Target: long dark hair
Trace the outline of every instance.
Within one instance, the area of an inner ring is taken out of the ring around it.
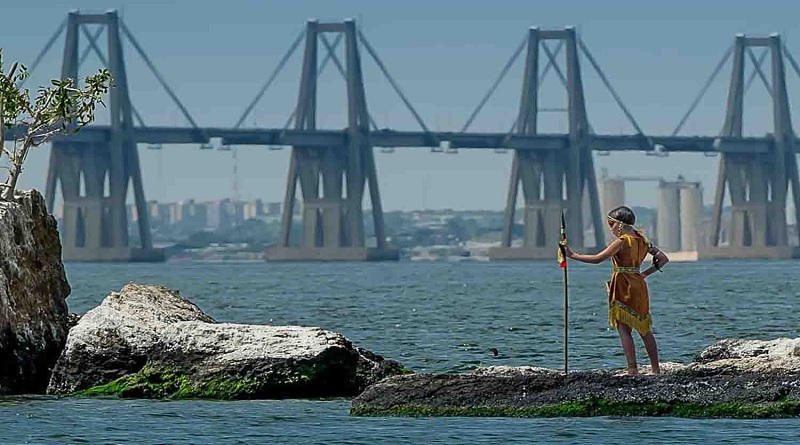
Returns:
[[[608,217],[612,219],[616,220],[630,226],[634,225],[636,220],[634,212],[628,207],[624,206],[620,206],[612,210],[608,213]]]

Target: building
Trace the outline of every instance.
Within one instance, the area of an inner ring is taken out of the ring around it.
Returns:
[[[269,202],[271,203],[267,203],[266,214],[266,216],[280,216],[281,212],[281,203],[279,202]]]
[[[263,202],[259,199],[249,201],[243,204],[243,220],[256,219],[265,215]]]

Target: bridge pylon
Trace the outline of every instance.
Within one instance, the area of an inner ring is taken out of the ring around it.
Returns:
[[[66,35],[61,74],[62,78],[78,79],[79,63],[79,35],[82,30],[94,47],[95,41],[83,26],[92,24],[104,26],[107,33],[108,68],[114,76],[107,106],[111,114],[109,140],[77,141],[62,137],[52,143],[45,192],[47,207],[53,210],[57,182],[60,182],[63,199],[62,253],[64,261],[164,261],[163,251],[153,248],[138,156],[134,134],[134,125],[121,39],[119,18],[115,10],[100,14],[69,13],[66,25]],[[132,180],[141,246],[132,248],[129,241],[126,197]]]
[[[292,147],[283,209],[281,234],[278,245],[267,249],[265,256],[267,260],[287,261],[292,260],[349,261],[398,260],[398,251],[387,246],[373,150],[370,140],[369,115],[367,109],[356,25],[354,20],[323,23],[311,19],[306,25],[304,58],[294,126],[299,130],[315,130],[317,126],[318,43],[321,33],[338,33],[343,35],[345,46],[344,71],[347,95],[347,137],[345,146],[311,147],[296,145]],[[376,244],[372,246],[366,246],[363,206],[364,192],[368,184]],[[290,244],[292,225],[298,182],[302,199],[300,243],[296,247]]]
[[[719,166],[718,180],[714,201],[710,247],[701,252],[701,257],[750,257],[787,258],[797,256],[797,250],[789,242],[786,210],[789,185],[791,188],[795,206],[796,216],[800,216],[800,184],[795,153],[795,137],[792,127],[786,83],[784,60],[784,47],[778,34],[773,34],[767,37],[753,37],[740,34],[735,37],[732,72],[729,89],[725,121],[718,142],[722,154]],[[771,58],[770,81],[757,65],[753,68],[759,72],[772,98],[773,120],[772,147],[765,153],[757,153],[726,150],[725,145],[737,143],[724,137],[741,137],[743,132],[743,107],[746,88],[744,78],[746,52],[754,62],[752,47],[766,47]],[[731,209],[731,222],[725,246],[721,241],[722,213],[726,187],[730,193]]]
[[[598,193],[590,144],[592,131],[587,118],[579,59],[577,34],[573,26],[560,30],[542,30],[535,28],[529,29],[522,93],[515,133],[522,135],[533,135],[538,133],[539,55],[542,48],[555,66],[554,54],[543,43],[548,40],[562,41],[566,48],[566,78],[568,126],[567,145],[563,150],[515,150],[512,164],[506,204],[501,246],[490,250],[491,260],[554,259],[559,240],[560,211],[565,210],[569,243],[579,249],[584,249],[584,221],[588,217],[594,229],[594,246],[602,246],[604,230],[600,214]],[[522,246],[511,246],[518,190],[522,182],[524,201]],[[584,215],[584,199],[588,199],[589,215]]]

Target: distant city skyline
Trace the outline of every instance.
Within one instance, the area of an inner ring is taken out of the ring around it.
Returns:
[[[458,131],[531,25],[557,28],[574,24],[628,107],[647,134],[669,134],[738,32],[763,35],[780,31],[790,49],[800,55],[800,38],[795,38],[800,5],[774,1],[759,2],[728,1],[723,8],[715,4],[680,0],[661,5],[627,1],[602,4],[590,1],[544,2],[508,1],[499,6],[485,2],[461,1],[456,9],[452,3],[409,0],[401,4],[365,1],[333,2],[295,1],[290,3],[228,0],[223,8],[213,1],[127,1],[76,0],[57,8],[52,1],[34,0],[3,7],[8,20],[0,30],[6,63],[18,60],[29,65],[70,9],[95,10],[118,8],[129,28],[201,126],[231,127],[309,18],[333,20],[355,17],[387,66],[431,129]],[[390,155],[375,151],[384,210],[435,208],[500,210],[505,204],[511,155],[462,150],[458,155],[433,154],[421,149],[399,149]],[[231,152],[199,151],[197,146],[164,146],[163,150],[147,150],[140,146],[146,199],[165,202],[191,197],[200,201],[233,197],[233,163]],[[687,154],[654,159],[637,153],[596,157],[596,170],[607,168],[611,175],[635,173],[703,182],[706,203],[711,202],[719,159]],[[243,200],[283,201],[289,150],[271,151],[264,147],[238,147],[239,194]],[[188,125],[129,44],[125,48],[132,101],[150,125]],[[296,101],[301,55],[297,53],[244,125],[282,127]],[[379,127],[410,130],[419,128],[372,62],[363,56],[368,106]],[[476,131],[507,132],[518,110],[523,62],[519,61],[471,128]],[[588,64],[582,60],[589,119],[597,133],[633,132],[629,124]],[[730,64],[721,73],[682,134],[715,135],[722,126]],[[332,67],[320,78],[320,127],[343,127],[344,85]],[[759,136],[771,131],[769,97],[763,85],[754,84],[746,100],[746,133]],[[21,179],[21,187],[43,189],[49,148],[35,150]],[[63,35],[26,85],[34,89],[60,73]],[[626,192],[629,205],[656,206],[655,184],[631,184]],[[542,107],[563,107],[565,94],[553,75],[542,85]],[[566,121],[559,116],[542,116],[541,132],[564,131]],[[800,94],[798,79],[787,72],[790,98]],[[100,65],[92,55],[81,74],[85,76]]]

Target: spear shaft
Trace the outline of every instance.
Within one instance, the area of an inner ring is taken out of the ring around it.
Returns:
[[[564,277],[563,284],[563,309],[564,325],[563,329],[564,343],[563,357],[564,363],[564,370],[565,376],[568,372],[568,343],[569,339],[568,332],[568,304],[569,300],[568,295],[568,272],[566,264],[566,256],[564,247],[566,243],[566,230],[564,213],[562,209],[561,216],[560,234],[561,238],[560,248],[563,261],[562,265]]]

